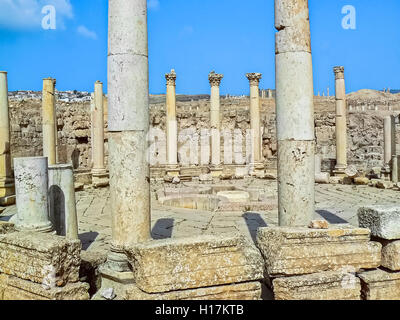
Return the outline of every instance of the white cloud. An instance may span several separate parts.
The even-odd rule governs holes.
[[[95,32],[90,30],[86,27],[82,25],[77,28],[77,32],[81,35],[85,37],[90,38],[96,40],[97,38],[97,34]]]
[[[70,0],[0,0],[0,28],[12,30],[30,30],[41,29],[42,24],[42,20],[45,16],[42,12],[42,8],[48,5],[52,5],[56,10],[56,16],[57,28],[64,28],[64,20],[73,18],[73,9]]]
[[[147,3],[148,9],[151,10],[159,10],[160,6],[160,4],[159,0],[148,0]]]

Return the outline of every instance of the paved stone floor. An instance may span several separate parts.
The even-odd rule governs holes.
[[[235,232],[239,232],[254,240],[258,228],[279,223],[277,209],[271,211],[257,212],[212,212],[165,207],[158,204],[153,194],[152,205],[152,235],[154,239],[160,239],[174,237],[188,237],[203,234],[217,234]],[[316,185],[316,218],[325,218],[330,224],[345,223],[357,224],[357,211],[360,206],[375,204],[400,204],[400,191],[379,189],[366,186],[334,185]],[[79,222],[79,231],[84,250],[103,252],[107,252],[111,238],[110,217],[110,203],[109,188],[96,190],[90,189],[76,193]],[[259,188],[263,190],[267,196],[277,196],[277,185],[275,181],[256,180],[249,182],[236,181],[224,183]],[[16,211],[16,205],[7,208],[0,216],[0,220],[8,220]],[[152,185],[152,191],[156,190],[163,185]]]

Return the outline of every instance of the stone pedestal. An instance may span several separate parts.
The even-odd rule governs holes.
[[[49,178],[49,201],[50,219],[58,235],[65,236],[70,239],[78,239],[78,225],[77,218],[75,194],[73,170],[72,165],[67,164],[63,165],[57,165],[49,166],[48,176]]]
[[[220,91],[219,87],[223,76],[222,74],[216,74],[213,70],[209,75],[209,81],[211,86],[210,111],[211,135],[211,164],[210,168],[211,172],[214,177],[218,177],[222,174],[221,157],[221,147],[220,143],[221,139],[220,107]]]
[[[108,174],[104,165],[104,120],[103,97],[103,85],[99,80],[95,84],[94,100],[92,113],[92,150],[93,158],[92,179],[92,183],[95,188],[99,187],[108,186],[109,184]]]
[[[344,66],[338,66],[334,67],[335,79],[336,101],[336,164],[334,172],[335,176],[344,177],[345,175],[345,171],[347,167],[347,115],[346,94],[345,87],[344,70]]]
[[[150,177],[148,157],[149,103],[148,58],[147,21],[147,0],[109,0],[109,41],[108,64],[108,99],[109,160],[112,227],[112,235],[111,250],[102,273],[105,280],[109,272],[114,274],[111,282],[103,281],[101,290],[117,287],[125,283],[126,275],[132,275],[123,247],[151,239],[150,230]]]
[[[17,213],[12,219],[13,222],[18,230],[44,232],[49,232],[53,230],[52,224],[49,219],[48,202],[48,162],[46,157],[35,157],[31,158],[15,158],[14,160],[16,191]]]
[[[278,192],[279,214],[279,226],[295,226],[308,225],[312,219],[315,211],[314,190],[315,186],[314,167],[315,142],[314,123],[314,108],[313,101],[314,97],[311,47],[308,2],[307,0],[275,0],[275,26],[278,31],[276,35],[276,100],[277,122],[278,158]]]
[[[10,142],[10,127],[9,116],[8,93],[7,72],[0,71],[0,76],[0,205],[10,205],[15,203],[15,188],[13,175],[11,165]]]
[[[250,175],[257,175],[263,173],[264,169],[262,162],[263,161],[262,154],[262,138],[261,133],[260,110],[260,106],[261,104],[259,92],[259,83],[263,75],[259,73],[249,73],[245,75],[249,81],[250,85],[250,111],[251,133],[251,147],[252,153],[251,152]]]
[[[57,138],[56,121],[55,98],[55,88],[56,80],[51,78],[43,79],[42,104],[42,118],[43,150],[43,156],[48,158],[48,164],[52,165],[56,164],[56,150]]]

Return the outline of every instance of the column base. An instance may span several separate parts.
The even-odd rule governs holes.
[[[134,276],[132,272],[119,272],[111,269],[105,266],[106,267],[100,267],[99,269],[101,277],[101,286],[99,291],[94,295],[93,300],[126,300],[126,291],[134,282]],[[103,295],[105,291],[112,289],[111,295],[107,297]]]
[[[343,178],[347,176],[345,172],[345,171],[347,168],[347,166],[336,166],[334,170],[333,171],[334,176],[337,177]]]
[[[180,169],[178,165],[167,165],[166,168],[166,175],[169,177],[179,177],[180,173]]]
[[[250,166],[249,175],[255,177],[263,178],[265,174],[265,167],[263,163],[259,162],[253,162],[255,163],[251,163]]]
[[[92,175],[92,185],[94,188],[98,188],[105,187],[109,186],[109,175],[106,169],[94,169],[91,171]]]
[[[56,233],[51,223],[52,222],[50,222],[46,224],[35,226],[25,226],[20,223],[17,215],[14,215],[9,221],[10,223],[14,223],[16,231],[30,232],[47,233]]]
[[[223,171],[223,167],[222,166],[218,166],[212,165],[213,166],[209,166],[210,173],[213,178],[218,178],[222,175]]]
[[[381,178],[382,178],[386,181],[391,181],[391,170],[390,166],[386,165],[388,166],[384,166],[381,171]]]

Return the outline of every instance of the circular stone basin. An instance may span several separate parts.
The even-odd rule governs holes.
[[[234,203],[245,203],[250,201],[250,196],[248,192],[242,191],[220,191],[222,192],[218,192],[217,195],[218,196],[225,198],[226,198],[227,201]]]

